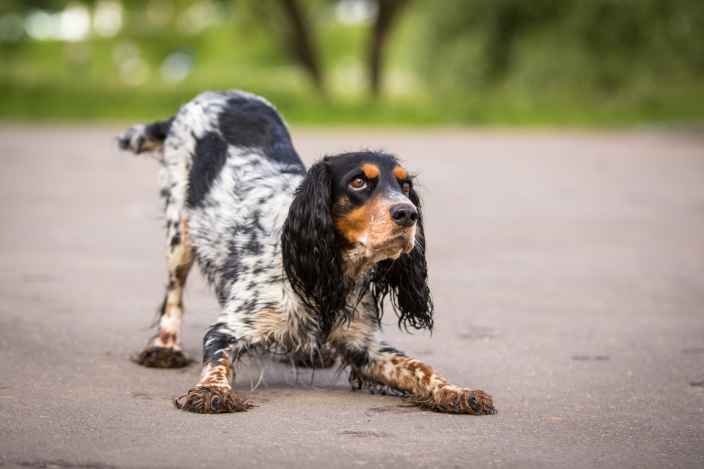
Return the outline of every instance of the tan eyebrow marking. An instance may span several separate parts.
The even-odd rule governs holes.
[[[406,180],[408,177],[408,172],[402,167],[397,165],[393,170],[393,173],[396,178],[402,181]]]
[[[379,168],[375,165],[370,163],[364,163],[361,167],[362,170],[367,179],[374,179],[378,177],[380,173],[380,172]]]

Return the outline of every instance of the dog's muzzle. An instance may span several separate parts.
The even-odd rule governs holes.
[[[414,225],[418,219],[418,212],[415,206],[407,203],[395,204],[390,209],[390,214],[393,221],[398,225],[404,227],[410,227]]]

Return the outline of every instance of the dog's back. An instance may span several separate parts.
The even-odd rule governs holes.
[[[165,301],[161,310],[162,322],[171,309],[180,318],[182,288],[193,259],[197,259],[201,269],[213,286],[220,304],[245,311],[280,302],[282,293],[280,242],[281,229],[295,190],[305,175],[305,168],[293,145],[285,123],[274,107],[263,98],[239,91],[203,93],[182,107],[173,118],[151,124],[134,126],[117,138],[120,148],[136,153],[149,152],[157,155],[161,163],[161,195],[165,203],[169,273],[169,284]]]

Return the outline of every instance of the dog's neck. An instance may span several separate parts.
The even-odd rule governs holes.
[[[374,264],[373,260],[366,254],[366,250],[361,247],[354,247],[354,248],[347,250],[342,254],[344,265],[343,273],[345,277],[345,280],[351,284],[356,284]]]
[[[376,259],[380,256],[370,256],[367,247],[359,245],[347,250],[343,253],[343,257],[344,267],[343,272],[346,281],[353,285],[359,283],[376,263],[383,259]]]

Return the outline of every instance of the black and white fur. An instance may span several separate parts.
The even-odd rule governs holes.
[[[389,297],[403,327],[432,328],[432,303],[427,283],[424,234],[419,199],[406,172],[394,156],[376,152],[361,152],[323,158],[307,172],[291,141],[287,127],[277,110],[262,97],[238,91],[203,93],[182,107],[171,120],[132,127],[117,139],[121,148],[134,152],[155,151],[161,162],[161,194],[165,202],[169,279],[157,333],[136,360],[142,365],[156,367],[180,367],[190,362],[181,351],[182,292],[194,258],[214,290],[222,310],[203,338],[203,369],[199,383],[175,401],[178,408],[195,412],[214,413],[244,410],[251,406],[232,391],[236,362],[244,353],[273,353],[310,366],[328,366],[335,363],[351,367],[350,382],[357,388],[392,390],[412,398],[417,403],[439,411],[478,414],[495,412],[491,398],[481,391],[455,387],[428,366],[381,342],[378,335],[385,296]]]

